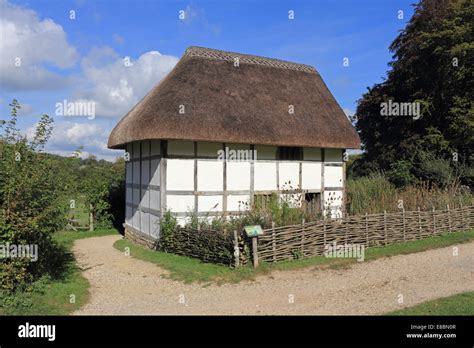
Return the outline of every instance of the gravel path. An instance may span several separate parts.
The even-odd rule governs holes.
[[[459,255],[453,257],[453,247],[449,247],[355,264],[349,268],[339,270],[307,268],[296,271],[280,271],[249,281],[232,284],[202,286],[198,284],[188,284],[160,277],[167,272],[154,264],[126,256],[111,246],[121,236],[107,236],[77,240],[73,248],[79,264],[84,270],[83,274],[91,283],[89,303],[73,314],[88,314],[94,315],[133,314],[285,314],[293,315],[316,314],[379,314],[433,299],[447,296],[466,291],[474,291],[474,242],[458,245]],[[403,295],[404,304],[398,304],[399,294]]]

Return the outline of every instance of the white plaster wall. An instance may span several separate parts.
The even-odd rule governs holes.
[[[160,228],[159,221],[160,221],[159,217],[156,216],[152,214],[150,214],[150,236],[157,238],[159,237]]]
[[[167,179],[166,188],[168,190],[186,190],[184,191],[194,190],[194,160],[190,159],[167,159],[167,163],[166,168],[167,172],[166,181]]]
[[[179,141],[172,140],[168,141],[168,155],[190,156],[194,156],[194,142],[190,141]]]
[[[299,163],[279,162],[279,185],[280,189],[297,189],[300,187],[299,178]]]
[[[160,185],[160,160],[158,159],[153,159],[155,160],[151,160],[150,165],[151,165],[150,174],[151,172],[150,184],[153,185]]]
[[[126,202],[128,203],[132,203],[133,201],[133,189],[128,187],[126,189]]]
[[[150,161],[148,160],[142,160],[141,165],[141,184],[144,185],[148,185],[150,180]]]
[[[140,206],[147,208],[151,207],[150,206],[150,191],[148,190],[142,189],[142,198],[140,202]]]
[[[125,222],[126,224],[131,226],[132,224],[132,216],[133,212],[132,207],[131,207],[127,205],[125,209]]]
[[[133,161],[133,181],[131,181],[135,184],[139,184],[140,182],[140,163],[139,161],[135,161],[134,163]]]
[[[243,204],[244,202],[249,203],[250,199],[250,195],[228,195],[227,198],[227,210],[230,211],[241,211],[248,210],[249,206],[250,205]],[[240,204],[238,203],[241,202]]]
[[[140,231],[148,235],[150,234],[150,215],[149,213],[141,212],[141,222]]]
[[[322,185],[321,180],[321,163],[302,163],[302,189],[307,190],[320,190]]]
[[[325,208],[329,210],[331,215],[331,218],[342,218],[342,201],[343,195],[342,191],[325,191],[324,194],[324,204]],[[325,210],[324,213],[325,214],[328,212]]]
[[[150,208],[156,210],[160,210],[160,191],[158,190],[149,190],[150,202]]]
[[[223,191],[223,161],[206,160],[208,161],[197,161],[198,169],[197,168],[198,182],[198,191]]]
[[[256,145],[255,147],[257,158],[257,160],[275,160],[276,158],[277,151],[277,147],[273,146]]]
[[[227,190],[250,190],[250,162],[227,162]]]
[[[133,198],[132,202],[134,205],[138,205],[140,201],[140,189],[134,188],[133,189]]]
[[[305,161],[321,161],[322,159],[321,153],[321,149],[319,148],[304,148],[303,151],[303,157]]]
[[[277,190],[276,164],[276,162],[256,162],[254,168],[254,190],[258,191],[259,190]]]
[[[221,195],[214,195],[212,196],[199,196],[198,199],[198,211],[201,212],[218,212],[223,211],[223,196]]]
[[[140,230],[140,213],[138,209],[133,208],[133,212],[132,225],[135,229]]]
[[[194,209],[194,195],[167,195],[166,199],[166,203],[167,209],[171,210],[171,212],[186,212],[193,211]]]
[[[324,183],[325,187],[343,187],[343,167],[342,167],[325,166],[324,173]]]
[[[223,149],[223,144],[221,143],[205,142],[198,142],[197,145],[197,153],[198,157],[206,157],[217,158],[218,154],[218,151]]]
[[[325,162],[334,162],[341,163],[342,161],[342,149],[325,149]]]
[[[126,183],[132,183],[132,166],[133,166],[131,162],[127,162],[126,165]]]
[[[142,144],[142,158],[150,156],[150,141],[143,141]]]
[[[161,142],[158,140],[152,140],[151,143],[151,155],[153,156],[160,155]]]
[[[133,145],[132,158],[135,159],[140,158],[140,143],[138,142],[137,142],[133,143]]]

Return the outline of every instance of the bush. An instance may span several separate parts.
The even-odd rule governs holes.
[[[66,182],[55,169],[53,163],[48,156],[40,151],[48,139],[51,132],[51,120],[47,115],[43,115],[37,126],[34,138],[29,142],[22,136],[16,127],[17,113],[20,106],[15,99],[10,105],[12,109],[10,120],[1,122],[0,149],[2,160],[0,164],[0,206],[2,210],[0,217],[0,244],[5,247],[7,243],[11,245],[36,245],[38,249],[38,258],[36,262],[30,258],[0,258],[0,289],[11,291],[25,287],[34,280],[47,273],[56,274],[61,268],[62,252],[52,240],[52,234],[60,228],[65,225],[65,213],[67,205],[64,195]]]

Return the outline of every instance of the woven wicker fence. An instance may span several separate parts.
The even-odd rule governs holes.
[[[362,216],[350,216],[342,220],[330,221],[317,221],[290,226],[276,227],[264,230],[264,235],[258,238],[258,260],[272,262],[319,255],[323,255],[325,245],[334,243],[341,244],[362,244],[367,247],[416,240],[447,232],[468,230],[474,228],[474,205],[455,209],[424,211],[403,211],[396,213],[367,214]]]

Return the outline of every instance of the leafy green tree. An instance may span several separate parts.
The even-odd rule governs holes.
[[[52,119],[43,114],[37,125],[33,139],[29,141],[22,135],[17,127],[18,111],[21,107],[14,99],[11,105],[11,118],[7,121],[1,121],[0,146],[0,206],[2,210],[0,216],[0,242],[3,246],[12,245],[36,245],[38,249],[38,261],[30,258],[0,258],[0,279],[1,289],[14,290],[45,274],[53,274],[60,271],[61,266],[56,263],[60,261],[61,256],[51,237],[53,233],[64,225],[64,214],[66,206],[65,195],[65,182],[61,178],[50,157],[42,151],[51,133],[51,128]]]
[[[390,68],[384,81],[369,88],[359,101],[354,119],[362,141],[365,153],[353,166],[353,172],[360,175],[366,175],[373,170],[390,171],[394,173],[393,178],[400,178],[400,160],[406,170],[406,163],[411,164],[410,174],[422,179],[437,181],[437,177],[432,175],[432,170],[425,171],[426,166],[421,165],[427,154],[438,163],[449,163],[450,176],[459,175],[464,183],[472,186],[473,180],[472,174],[474,139],[474,109],[472,103],[474,99],[473,59],[474,55],[474,2],[470,0],[421,0],[415,7],[415,12],[405,28],[391,44],[390,49],[393,53],[393,61],[389,63]],[[421,118],[405,117],[391,117],[381,116],[381,104],[390,101],[420,103]]]

